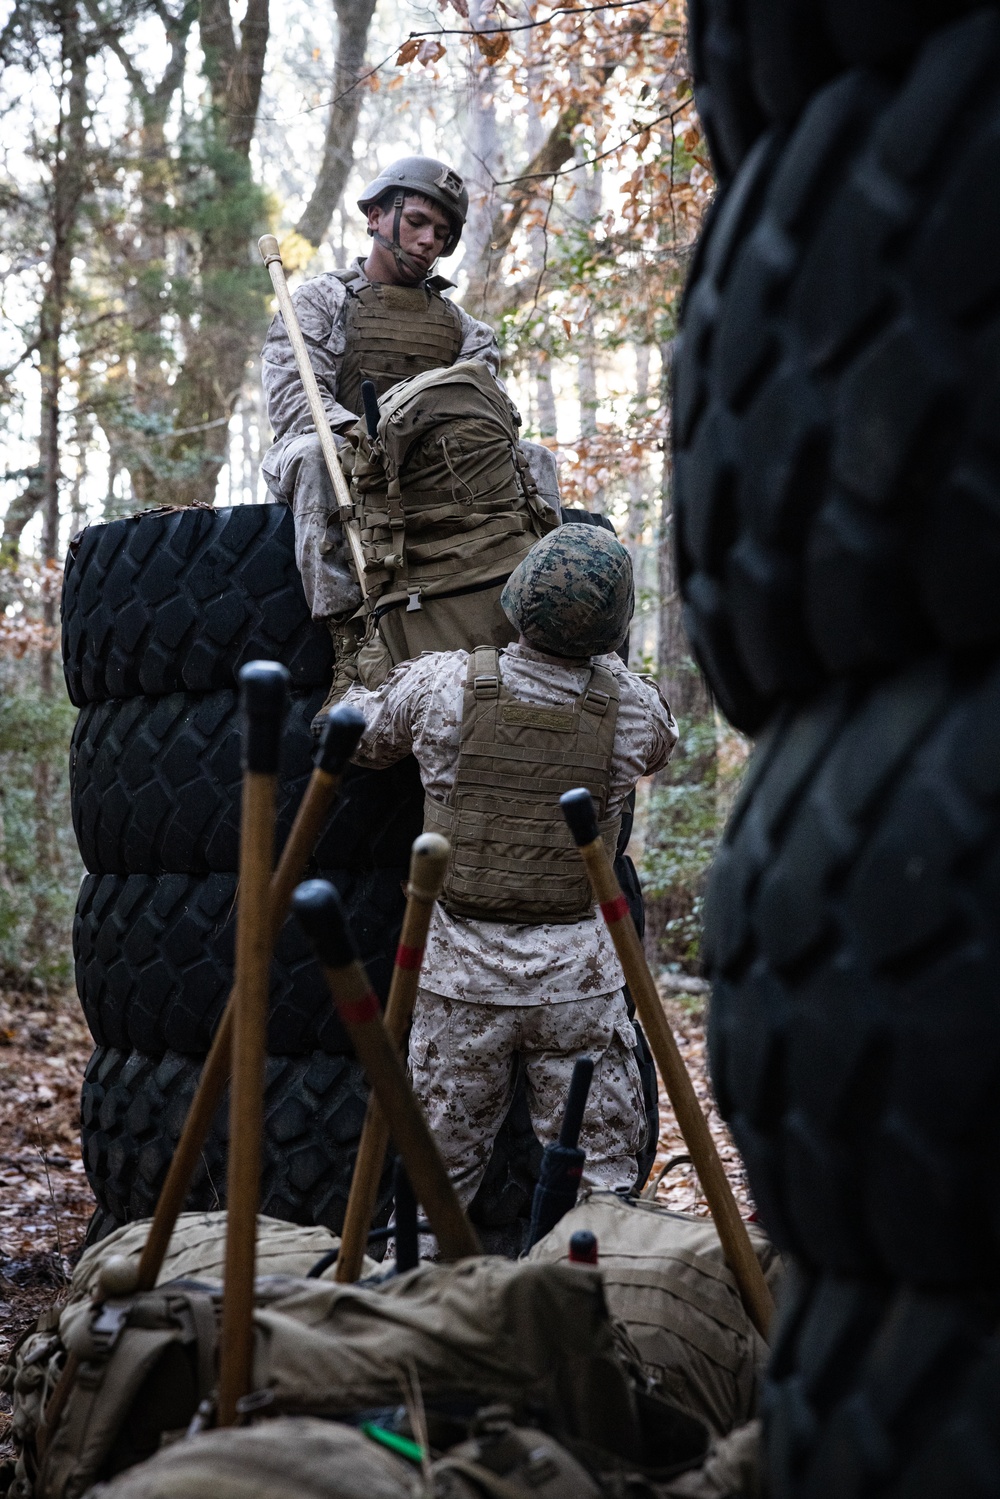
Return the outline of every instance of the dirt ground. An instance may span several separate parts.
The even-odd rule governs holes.
[[[82,1076],[93,1045],[73,994],[46,999],[0,993],[0,1350],[0,1360],[42,1309],[58,1299],[78,1256],[94,1204],[84,1172],[79,1143],[79,1098]],[[751,1212],[742,1165],[710,1098],[701,1000],[690,995],[667,995],[664,1002],[700,1099],[710,1108],[709,1123],[744,1215]],[[674,1166],[657,1189],[657,1200],[677,1211],[707,1216],[707,1205],[689,1164]],[[661,1138],[654,1174],[685,1150],[666,1099],[661,1090]],[[0,1396],[0,1457],[2,1461],[10,1405],[8,1396]]]
[[[83,1072],[92,1050],[92,1041],[74,995],[41,998],[0,992],[0,1359],[40,1309],[58,1294],[80,1249],[94,1204],[79,1153],[79,1100]]]

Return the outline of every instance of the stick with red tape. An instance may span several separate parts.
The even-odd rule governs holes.
[[[453,1260],[481,1253],[478,1239],[461,1206],[425,1118],[408,1079],[398,1047],[383,1021],[378,1000],[358,959],[336,889],[326,880],[311,880],[299,886],[293,898],[293,910],[317,951],[332,997],[382,1111],[413,1188],[437,1238],[442,1259]]]
[[[427,832],[416,839],[412,847],[406,907],[384,1019],[386,1029],[395,1044],[401,1048],[411,1022],[425,946],[434,905],[443,885],[450,849],[447,839]],[[336,1268],[336,1280],[344,1283],[357,1281],[361,1270],[389,1139],[389,1128],[376,1096],[371,1093],[354,1168]]]
[[[728,1264],[734,1275],[748,1313],[761,1335],[767,1337],[774,1304],[688,1073],[679,1052],[639,938],[600,834],[593,800],[586,788],[566,793],[559,799],[567,824],[587,868],[594,894],[608,927],[632,997],[684,1139],[701,1182]]]

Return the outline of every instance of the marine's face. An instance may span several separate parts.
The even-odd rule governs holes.
[[[399,233],[399,247],[417,263],[425,275],[441,254],[452,232],[452,227],[447,214],[434,202],[416,195],[407,195],[400,218]],[[369,226],[374,231],[392,241],[395,210],[391,202],[388,207],[373,206],[369,211]]]

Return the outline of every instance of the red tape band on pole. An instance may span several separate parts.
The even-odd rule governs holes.
[[[398,947],[395,959],[396,967],[403,970],[416,970],[420,968],[425,948],[405,945],[401,943]]]
[[[605,920],[609,925],[621,920],[629,915],[629,909],[627,900],[624,894],[619,894],[615,899],[601,904],[600,908]]]
[[[342,1019],[349,1025],[360,1025],[368,1023],[377,1018],[380,1012],[380,1007],[378,999],[374,991],[370,991],[357,1001],[344,1001],[338,1002],[338,1011]]]

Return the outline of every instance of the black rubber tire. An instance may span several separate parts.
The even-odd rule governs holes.
[[[1000,1305],[995,1288],[980,1298],[940,1295],[858,1279],[792,1275],[783,1290],[781,1311],[763,1398],[768,1495],[773,1499],[993,1499],[1000,1491],[1000,1333]]]
[[[197,1058],[206,1054],[232,984],[237,875],[218,873],[203,877],[176,875],[87,876],[82,884],[73,930],[77,991],[96,1044],[157,1058],[169,1050]],[[268,1049],[275,1056],[296,1056],[322,1050],[336,1056],[351,1052],[311,947],[295,921],[289,918],[283,929],[272,965]],[[386,999],[405,903],[403,884],[408,873],[405,866],[362,873],[326,871],[343,896],[354,937],[376,992]]]
[[[291,1222],[322,1225],[340,1232],[367,1099],[367,1089],[361,1068],[353,1058],[316,1053],[307,1057],[268,1057],[266,1079],[260,1212]],[[201,1063],[173,1052],[155,1058],[99,1046],[85,1073],[81,1103],[83,1160],[98,1206],[118,1224],[151,1215],[196,1087]],[[185,1205],[188,1210],[215,1209],[225,1204],[229,1095],[219,1109]],[[378,1203],[383,1219],[388,1210],[392,1178],[387,1167]]]
[[[72,542],[66,564],[62,601],[63,662],[68,694],[75,705],[111,698],[233,688],[239,668],[252,659],[278,659],[289,669],[295,689],[330,686],[333,648],[327,628],[312,622],[295,562],[293,517],[285,505],[266,504],[213,509],[199,507],[151,512],[87,528]]]
[[[688,290],[675,366],[674,426],[678,559],[691,644],[724,711],[738,727],[754,733],[781,701],[806,695],[832,675],[885,672],[939,644],[963,650],[1000,641],[1000,467],[995,438],[1000,278],[1000,224],[993,188],[1000,166],[1000,16],[989,8],[937,34],[894,97],[868,73],[846,74],[815,98],[785,148],[767,136],[755,147],[714,218]]]
[[[237,870],[241,796],[241,730],[238,694],[231,690],[199,695],[181,693],[101,702],[84,707],[75,726],[71,750],[71,787],[74,827],[86,869],[100,874],[204,874]],[[314,855],[320,868],[359,869],[407,866],[412,843],[423,828],[423,793],[416,761],[409,757],[389,769],[375,772],[348,766],[342,792]],[[313,767],[315,743],[309,728],[325,694],[292,694],[282,738],[276,834],[278,848],[285,840]]]
[[[689,0],[689,48],[698,109],[719,178],[724,182],[732,176],[759,136],[772,124],[791,125],[817,90],[844,71],[857,66],[876,66],[890,77],[897,76],[930,33],[978,6],[982,0],[820,0]]]
[[[1000,891],[1000,665],[960,673],[935,658],[868,689],[832,687],[809,709],[784,715],[762,740],[711,875],[706,901],[704,961],[713,986],[708,1034],[715,1095],[742,1154],[760,1215],[778,1247],[816,1268],[844,1274],[880,1275],[943,1288],[993,1283],[1000,1258],[1000,1008],[995,1001],[1000,945],[996,915]]]

